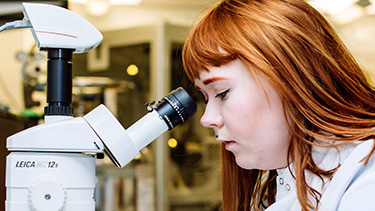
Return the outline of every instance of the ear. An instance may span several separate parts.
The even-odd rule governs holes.
[[[18,51],[16,54],[16,59],[22,62],[24,62],[28,61],[28,56],[30,56],[26,53],[21,51]]]

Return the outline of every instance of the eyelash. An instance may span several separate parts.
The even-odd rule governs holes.
[[[227,90],[216,95],[215,98],[220,98],[221,100],[225,100],[227,96],[227,94],[230,90],[230,88],[228,89]]]
[[[215,98],[220,98],[221,100],[225,100],[227,96],[227,94],[230,90],[230,88],[228,89],[227,90],[216,95]],[[208,103],[208,99],[205,99],[204,104],[207,104]]]

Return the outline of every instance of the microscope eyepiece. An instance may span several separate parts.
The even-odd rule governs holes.
[[[194,101],[184,89],[181,87],[171,92],[166,96],[162,99],[160,103],[156,105],[156,110],[166,123],[168,126],[169,130],[173,129],[177,125],[184,122],[197,111],[197,107]]]
[[[99,106],[84,116],[84,118],[92,128],[104,144],[104,150],[109,157],[117,167],[122,167],[132,160],[138,155],[140,151],[158,137],[168,130],[172,129],[177,125],[184,122],[197,111],[197,107],[194,101],[183,88],[178,88],[167,95],[155,106],[153,101],[146,106],[151,105],[148,113],[128,128],[125,130],[119,122],[103,104]]]

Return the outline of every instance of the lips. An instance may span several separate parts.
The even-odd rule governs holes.
[[[230,141],[220,140],[216,140],[220,143],[224,143],[225,145],[225,147],[228,151],[228,148],[232,145],[236,143],[235,141]]]
[[[236,143],[235,141],[226,141],[224,142],[225,144],[225,148],[228,150],[230,146]]]

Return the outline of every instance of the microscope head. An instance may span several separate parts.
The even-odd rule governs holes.
[[[37,45],[40,50],[55,48],[62,49],[73,49],[75,53],[84,53],[98,46],[103,38],[102,34],[89,22],[80,16],[64,8],[52,5],[35,3],[23,3],[23,11],[25,20],[29,20],[31,24],[31,31]]]

